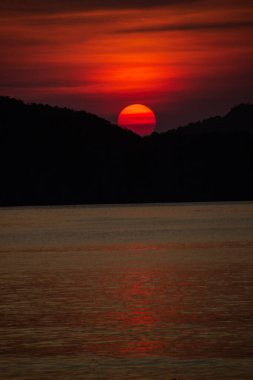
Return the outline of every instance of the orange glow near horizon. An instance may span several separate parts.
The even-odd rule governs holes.
[[[0,6],[0,79],[0,93],[25,100],[83,109],[116,122],[118,111],[126,104],[137,103],[150,105],[159,115],[159,128],[166,129],[173,126],[167,122],[173,120],[177,123],[193,121],[205,115],[210,116],[215,112],[219,113],[240,102],[251,102],[253,98],[252,89],[253,41],[253,6],[249,0],[236,1],[190,2],[176,2],[161,6],[161,2],[150,1],[148,6],[144,1],[139,8],[131,7],[129,2],[123,1],[117,6],[107,5],[111,2],[103,2],[103,7],[79,1],[63,3],[59,0],[38,2],[27,0],[24,7],[23,2],[6,2]]]
[[[130,130],[138,135],[143,136],[152,134],[155,128],[156,124],[156,120],[154,112],[149,108],[144,105],[140,104],[134,104],[124,108],[120,113],[118,119],[118,125],[122,128]]]

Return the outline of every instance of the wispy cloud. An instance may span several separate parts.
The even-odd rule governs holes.
[[[227,29],[234,28],[232,29],[243,28],[253,28],[253,20],[251,21],[239,21],[225,22],[203,23],[185,23],[171,24],[153,25],[141,27],[133,28],[118,29],[115,33],[127,33],[125,34],[134,33],[152,33],[157,32],[190,31],[212,30],[223,29]]]
[[[45,0],[41,1],[31,0],[1,0],[0,5],[0,10],[5,11],[41,13],[47,13],[56,12],[58,13],[66,11],[85,11],[99,9],[135,9],[159,7],[177,6],[183,4],[187,7],[196,4],[205,3],[205,0],[166,0],[168,1],[160,0],[86,0]]]

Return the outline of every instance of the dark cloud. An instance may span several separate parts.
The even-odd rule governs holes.
[[[80,79],[75,73],[79,71],[84,66],[80,65],[70,66],[66,64],[56,65],[58,64],[37,64],[32,67],[31,65],[21,64],[5,65],[0,65],[0,89],[13,89],[18,88],[29,89],[60,89],[58,88],[72,89],[84,86],[94,85],[95,80],[87,76]]]
[[[192,31],[211,30],[215,29],[244,28],[253,28],[253,21],[242,21],[236,22],[228,22],[206,23],[196,23],[170,24],[166,24],[154,26],[155,25],[136,28],[130,28],[118,30],[115,32],[120,33],[151,33],[158,32],[181,31]]]
[[[8,11],[30,13],[55,13],[69,11],[87,11],[95,9],[134,9],[149,8],[165,6],[173,6],[182,5],[191,6],[192,4],[206,2],[202,0],[134,0],[0,0],[0,11]]]

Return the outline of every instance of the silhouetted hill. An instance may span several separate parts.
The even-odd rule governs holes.
[[[202,121],[194,122],[182,127],[177,128],[177,133],[180,133],[196,135],[211,133],[216,132],[222,133],[243,132],[248,132],[253,134],[253,105],[249,104],[242,104],[237,106],[233,107],[229,113],[223,117],[219,116],[209,118]]]
[[[253,105],[241,105],[234,108],[225,116],[212,118],[161,134],[156,133],[149,137],[141,138],[130,132],[123,130],[103,119],[89,113],[73,111],[68,109],[36,104],[27,105],[20,101],[0,96],[0,142],[1,176],[0,205],[67,204],[90,203],[161,202],[235,200],[253,200],[253,136],[252,131]]]

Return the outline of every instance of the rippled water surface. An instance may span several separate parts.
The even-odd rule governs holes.
[[[253,379],[253,203],[237,204],[195,204],[173,205],[28,208],[0,209],[0,371],[2,379],[165,379],[190,380]]]

